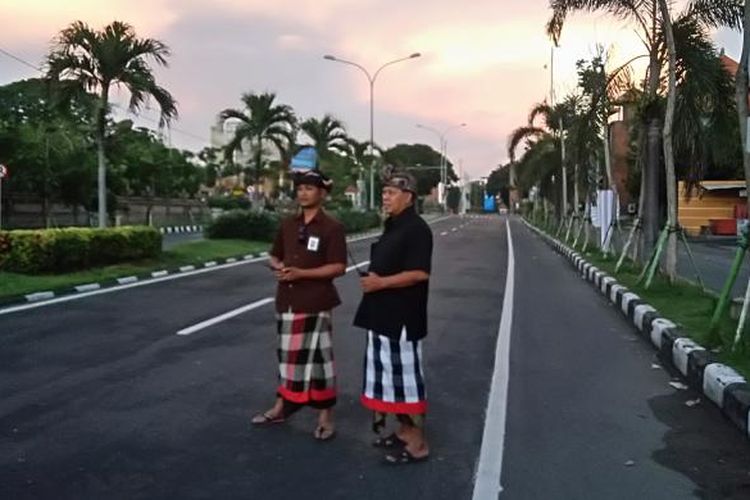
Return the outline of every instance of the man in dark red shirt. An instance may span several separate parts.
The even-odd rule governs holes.
[[[332,280],[344,274],[346,266],[346,243],[343,225],[325,213],[322,208],[322,204],[333,183],[317,169],[295,174],[295,185],[300,214],[283,220],[270,253],[270,264],[278,280],[276,303],[279,344],[278,354],[280,383],[277,392],[277,401],[271,409],[252,418],[252,422],[257,425],[280,423],[304,405],[320,409],[318,424],[314,434],[318,440],[329,440],[335,433],[332,408],[336,402],[336,384],[333,359],[331,310],[341,303]]]

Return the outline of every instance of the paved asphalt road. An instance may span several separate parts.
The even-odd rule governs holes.
[[[730,269],[736,252],[736,238],[728,239],[702,240],[689,240],[691,250],[698,268],[707,287],[717,292],[721,291]],[[750,263],[747,256],[743,263],[740,273],[733,289],[733,297],[744,296],[750,274]],[[678,272],[684,277],[695,281],[695,271],[691,264],[687,253],[680,242],[679,248]]]
[[[364,335],[349,325],[360,296],[353,272],[337,281],[344,302],[335,315],[335,349],[340,388],[337,439],[327,444],[313,441],[314,413],[305,410],[284,426],[255,430],[248,425],[249,415],[271,403],[275,382],[275,341],[273,309],[268,304],[183,337],[175,332],[272,295],[274,286],[264,266],[251,264],[5,315],[0,313],[0,499],[188,499],[209,498],[266,499],[470,499],[485,423],[485,414],[504,295],[508,257],[505,219],[498,217],[451,219],[435,224],[435,270],[431,285],[430,332],[425,348],[433,457],[429,463],[394,470],[380,463],[380,454],[370,447],[369,416],[358,404]],[[651,368],[655,353],[561,258],[514,220],[515,288],[512,321],[505,443],[487,443],[503,452],[502,499],[717,498],[750,498],[750,446],[709,404],[688,408],[683,403],[697,395],[670,388],[671,375]],[[351,245],[357,260],[366,260],[368,240]]]

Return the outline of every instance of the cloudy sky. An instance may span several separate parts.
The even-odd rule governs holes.
[[[332,113],[344,122],[351,135],[363,140],[369,135],[368,86],[364,75],[354,68],[324,60],[322,56],[329,53],[374,69],[382,63],[420,51],[424,56],[383,70],[376,84],[375,139],[385,147],[401,142],[422,142],[438,146],[435,136],[415,126],[419,123],[441,129],[466,121],[467,127],[449,134],[449,156],[472,177],[483,176],[506,159],[507,134],[524,122],[529,108],[549,95],[550,43],[543,30],[549,15],[548,0],[73,0],[0,0],[0,48],[32,63],[40,64],[55,33],[77,18],[97,28],[115,19],[131,22],[140,36],[156,37],[166,42],[173,52],[169,68],[158,70],[158,78],[179,100],[180,118],[171,134],[174,145],[195,150],[208,144],[209,128],[220,109],[238,106],[242,92],[274,90],[282,102],[292,105],[302,118]],[[575,16],[567,26],[555,58],[556,93],[560,95],[575,88],[574,67],[576,59],[592,57],[599,43],[610,50],[613,66],[643,51],[631,27],[610,21],[602,15]],[[0,53],[0,84],[35,75],[32,69]],[[741,42],[737,33],[716,32],[716,43],[737,59]],[[155,118],[153,110],[145,115]]]

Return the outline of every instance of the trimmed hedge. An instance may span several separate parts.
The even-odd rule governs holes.
[[[82,228],[0,231],[0,270],[20,273],[35,274],[72,271],[135,260],[158,257],[161,253],[162,237],[157,229],[144,227],[124,227],[105,229]]]
[[[380,215],[375,211],[362,212],[350,210],[341,210],[330,213],[331,215],[340,221],[344,226],[346,233],[356,233],[379,227],[381,223]]]
[[[276,213],[270,212],[263,212],[244,210],[232,210],[221,215],[212,222],[206,229],[206,237],[213,239],[242,239],[258,241],[272,241],[279,225],[280,218]]]
[[[209,198],[207,203],[210,208],[218,208],[226,210],[245,209],[251,209],[251,202],[246,197],[230,196],[216,196]]]
[[[218,239],[243,239],[269,242],[273,240],[278,229],[281,218],[276,212],[263,212],[240,210],[233,210],[220,216],[209,225],[206,231],[207,238]],[[349,210],[329,211],[329,213],[342,223],[347,233],[355,233],[378,227],[381,221],[377,212],[360,212]]]

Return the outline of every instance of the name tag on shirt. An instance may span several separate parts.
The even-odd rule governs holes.
[[[317,252],[319,249],[320,240],[319,238],[314,236],[310,236],[308,239],[307,249],[308,251]]]

